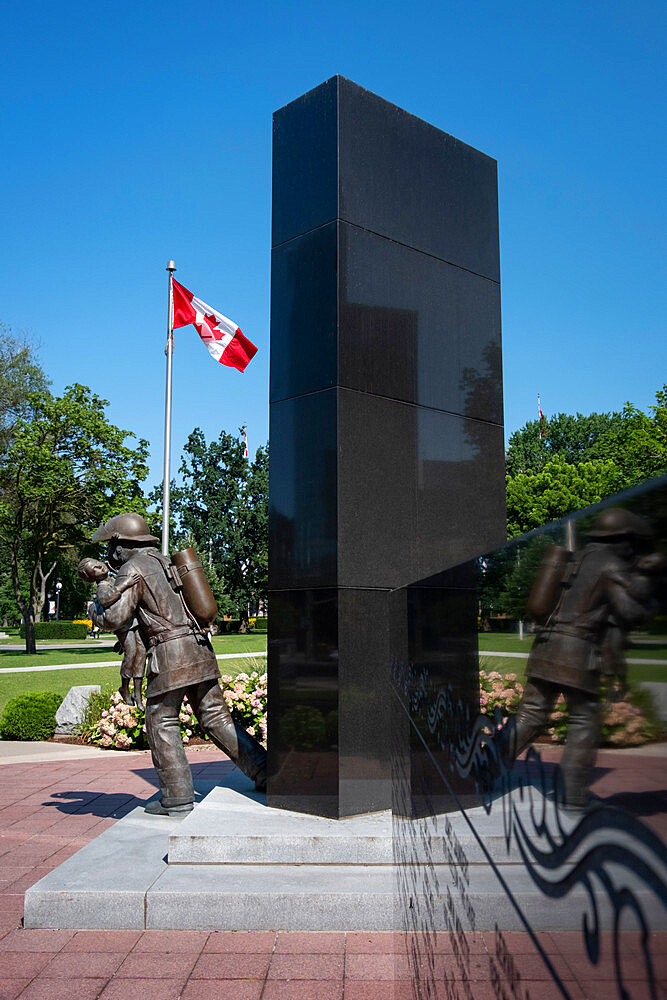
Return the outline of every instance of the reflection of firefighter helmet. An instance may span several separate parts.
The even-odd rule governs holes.
[[[646,519],[631,512],[620,508],[610,507],[603,511],[596,517],[592,528],[588,533],[589,538],[608,538],[624,536],[636,536],[649,537],[654,533]]]
[[[117,539],[129,541],[150,543],[159,541],[155,536],[151,535],[149,527],[145,519],[136,513],[125,513],[113,517],[96,530],[92,537],[92,541],[101,542]]]

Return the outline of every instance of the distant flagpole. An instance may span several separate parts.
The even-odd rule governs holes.
[[[161,549],[163,555],[169,556],[170,481],[171,425],[172,401],[172,364],[174,344],[173,331],[173,273],[176,269],[175,262],[169,259],[166,268],[168,275],[167,343],[165,348],[166,362],[165,417],[164,440],[163,489],[163,515]]]
[[[539,437],[541,441],[542,435],[541,423],[543,416],[541,409],[540,395],[538,392],[537,396],[538,412],[538,421]]]

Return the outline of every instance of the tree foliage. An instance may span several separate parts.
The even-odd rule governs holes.
[[[259,447],[252,463],[245,457],[243,440],[222,431],[217,439],[208,444],[202,431],[196,427],[186,442],[180,469],[183,485],[172,490],[172,508],[178,524],[177,541],[181,544],[194,544],[205,566],[210,559],[209,575],[221,612],[229,612],[231,601],[244,631],[248,623],[248,607],[266,599],[268,587],[268,447]]]
[[[512,537],[540,526],[667,471],[667,385],[656,393],[656,404],[650,407],[648,415],[627,402],[621,413],[581,415],[558,414],[543,425],[540,440],[538,421],[531,421],[511,436],[506,460],[508,537]]]
[[[553,458],[540,472],[520,474],[507,480],[507,493],[508,537],[513,537],[560,518],[578,509],[598,502],[616,491],[617,469],[612,461],[586,461],[574,466],[558,458]]]
[[[34,355],[34,349],[26,337],[16,336],[6,324],[0,323],[0,456],[5,456],[14,425],[19,418],[29,416],[31,395],[47,391],[49,382]]]
[[[0,468],[0,540],[8,551],[14,596],[26,623],[26,651],[34,650],[33,622],[40,614],[45,600],[47,584],[63,554],[89,546],[91,530],[112,515],[127,510],[145,511],[145,502],[140,484],[147,475],[147,442],[139,440],[135,449],[125,445],[126,438],[135,436],[110,423],[103,412],[107,402],[82,385],[74,384],[59,398],[46,391],[29,396],[30,420],[20,416],[14,423],[10,442]]]
[[[556,459],[572,466],[596,458],[609,457],[605,454],[613,437],[620,433],[623,417],[620,412],[569,415],[560,412],[542,424],[540,438],[540,424],[537,420],[530,421],[522,428],[511,435],[506,458],[506,472],[510,477],[542,471],[546,465]]]

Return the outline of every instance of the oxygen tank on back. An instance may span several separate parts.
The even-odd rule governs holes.
[[[218,612],[217,604],[201,563],[194,548],[188,548],[173,554],[172,563],[176,567],[182,586],[182,593],[188,608],[202,628],[208,629],[215,620]]]
[[[567,580],[571,566],[572,556],[568,550],[558,545],[551,545],[546,552],[536,576],[527,602],[526,609],[528,616],[538,624],[543,624],[555,609],[558,603],[563,586]]]

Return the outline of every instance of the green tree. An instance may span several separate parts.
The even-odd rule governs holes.
[[[0,540],[8,553],[15,600],[26,624],[26,652],[35,652],[33,623],[39,616],[45,600],[47,586],[63,553],[76,549],[90,549],[90,530],[113,514],[128,510],[145,511],[145,500],[140,485],[147,475],[148,442],[139,440],[135,449],[125,445],[125,439],[134,435],[110,423],[103,412],[107,402],[96,395],[87,387],[77,384],[67,388],[61,398],[46,392],[29,396],[30,420],[20,416],[15,422],[6,455],[0,467]]]
[[[0,456],[4,456],[10,440],[13,426],[19,418],[29,416],[31,395],[47,391],[49,383],[43,371],[34,356],[34,349],[27,338],[15,335],[9,327],[0,322]]]
[[[537,421],[532,421],[511,436],[506,460],[508,537],[513,537],[656,476],[667,472],[667,385],[656,393],[656,404],[650,407],[648,415],[628,402],[620,413],[569,416],[561,413],[549,421],[540,438]]]
[[[205,566],[209,560],[216,573],[208,572],[218,589],[217,597],[219,601],[226,595],[234,604],[244,632],[248,627],[248,606],[266,598],[268,586],[268,447],[260,447],[253,462],[245,458],[243,441],[223,431],[216,440],[208,444],[202,431],[196,427],[185,444],[180,470],[184,485],[172,491],[172,508],[179,524],[178,543],[190,539],[199,553]]]
[[[556,457],[571,465],[577,465],[592,458],[611,457],[604,454],[616,434],[620,433],[623,417],[620,412],[584,415],[579,413],[572,415],[560,413],[542,423],[540,437],[540,423],[534,419],[511,435],[506,456],[506,473],[510,476],[539,472]],[[606,441],[606,446],[601,445],[601,441]]]
[[[620,422],[612,427],[599,439],[592,453],[594,457],[612,459],[617,465],[620,488],[627,488],[667,472],[667,384],[656,392],[656,403],[649,407],[648,414],[628,402],[624,406]]]
[[[534,582],[545,553],[552,543],[552,539],[547,535],[539,534],[531,538],[526,544],[519,543],[516,549],[510,549],[512,563],[504,581],[504,586],[499,599],[499,603],[505,613],[511,618],[521,620],[527,617],[526,605]]]
[[[613,460],[595,460],[582,462],[577,465],[570,464],[559,458],[554,458],[538,472],[521,473],[513,477],[507,477],[507,529],[509,539],[558,519],[578,509],[600,501],[620,489],[618,469]]]

